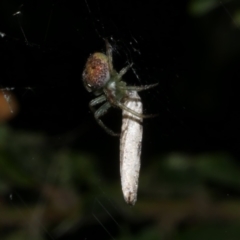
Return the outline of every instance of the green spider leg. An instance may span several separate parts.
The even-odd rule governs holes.
[[[102,95],[96,98],[91,101],[90,100],[89,106],[90,110],[94,113],[94,117],[98,124],[109,134],[113,136],[119,136],[120,134],[114,132],[105,125],[100,118],[101,117],[106,114],[108,110],[111,106],[112,105],[108,102],[105,103],[96,110],[94,107],[95,106],[107,100],[105,96],[106,95]]]

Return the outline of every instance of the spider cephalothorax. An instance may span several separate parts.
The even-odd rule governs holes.
[[[122,69],[119,73],[114,70],[112,60],[112,48],[108,41],[106,41],[106,54],[101,53],[97,52],[91,55],[88,59],[84,70],[82,75],[85,88],[90,92],[93,92],[97,97],[91,101],[90,100],[89,106],[91,110],[94,114],[94,116],[99,125],[104,128],[107,133],[114,136],[118,136],[120,134],[115,133],[104,124],[100,119],[108,110],[111,106],[121,108],[119,109],[125,110],[141,118],[150,117],[138,113],[127,107],[124,103],[126,100],[130,98],[130,91],[135,91],[137,92],[151,88],[158,84],[147,85],[141,86],[127,86],[125,82],[122,79],[122,77],[128,70],[133,64],[130,64]],[[104,102],[106,102],[96,110],[94,107],[95,106]]]

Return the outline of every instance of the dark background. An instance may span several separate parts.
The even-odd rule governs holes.
[[[1,0],[0,5],[0,85],[1,89],[0,166],[0,210],[4,212],[0,218],[1,239],[96,239],[95,233],[101,239],[240,239],[239,167],[239,110],[240,24],[240,5],[238,1],[225,2],[209,0],[143,2],[135,1],[17,1]],[[82,72],[88,56],[95,51],[105,52],[105,37],[113,47],[114,65],[117,71],[132,61],[134,68],[123,77],[129,85],[160,84],[156,87],[141,94],[145,114],[158,114],[158,116],[144,121],[143,152],[138,201],[132,209],[122,199],[119,176],[119,139],[109,136],[98,126],[88,108],[89,101],[94,97],[84,89],[81,78]],[[121,121],[121,111],[111,110],[103,120],[115,131],[120,131]]]

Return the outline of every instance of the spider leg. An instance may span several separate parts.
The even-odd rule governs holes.
[[[108,41],[109,40],[105,39],[106,47],[106,53],[108,60],[109,72],[112,73],[113,71],[113,64],[112,51],[112,47]],[[120,78],[121,80],[121,78],[129,69],[134,64],[132,63],[130,64],[125,67],[119,72],[117,76],[119,80]]]
[[[102,95],[90,101],[89,106],[91,110],[93,109],[94,111],[93,112],[96,110],[93,108],[96,104],[97,105],[105,101],[106,101],[106,99],[105,95]]]
[[[137,86],[128,86],[124,87],[124,89],[132,91],[136,91],[138,92],[146,90],[157,86],[159,84],[157,83],[149,85]]]
[[[113,136],[119,136],[119,134],[115,133],[106,126],[105,125],[99,118],[104,115],[111,106],[109,102],[107,102],[100,107],[99,108],[97,111],[94,107],[94,106],[99,104],[105,101],[106,101],[106,97],[103,95],[100,96],[96,98],[91,101],[90,100],[89,106],[90,110],[94,113],[94,116],[98,124],[109,134]]]
[[[105,101],[106,101],[106,97],[103,95],[100,96],[94,99],[89,102],[89,107],[92,113],[95,114],[96,110],[94,106],[99,104]]]
[[[105,114],[106,114],[108,110],[111,106],[112,105],[108,102],[105,103],[98,109],[94,112],[94,116],[98,124],[109,134],[113,136],[119,136],[120,134],[114,132],[105,125],[99,118]]]
[[[105,39],[106,47],[106,53],[108,61],[109,71],[111,74],[113,71],[113,66],[112,51],[112,47],[109,43],[107,39]]]
[[[114,102],[113,104],[121,109],[131,113],[132,114],[140,118],[151,118],[155,116],[157,115],[144,115],[134,111],[134,110],[131,109],[127,107],[123,104],[120,102]]]
[[[121,79],[124,74],[132,67],[133,63],[132,63],[128,65],[122,69],[120,71],[117,76],[119,80],[120,79]]]

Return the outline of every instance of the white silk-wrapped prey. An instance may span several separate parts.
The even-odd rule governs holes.
[[[123,109],[122,116],[123,114],[122,127],[120,141],[120,168],[121,182],[123,194],[125,200],[129,205],[134,205],[137,199],[138,181],[139,177],[140,165],[140,161],[142,141],[142,118],[138,117],[127,111]],[[129,91],[129,97],[124,103],[125,106],[142,115],[142,104],[141,99],[136,91]]]

